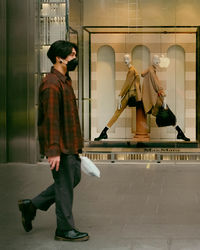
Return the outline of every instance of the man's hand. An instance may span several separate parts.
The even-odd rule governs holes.
[[[48,157],[48,161],[50,164],[50,168],[52,171],[55,167],[57,172],[59,170],[60,160],[60,156],[55,156],[53,157]]]

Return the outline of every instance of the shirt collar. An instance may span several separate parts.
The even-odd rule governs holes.
[[[65,76],[57,70],[52,66],[51,69],[51,73],[57,74],[56,75],[64,84],[66,81],[66,76]]]

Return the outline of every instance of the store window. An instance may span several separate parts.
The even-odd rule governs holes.
[[[195,1],[191,1],[189,9],[186,1],[179,2],[169,1],[144,1],[140,0],[126,1],[102,1],[90,0],[80,1],[69,1],[69,27],[77,31],[77,39],[81,55],[79,67],[77,74],[77,85],[80,112],[84,139],[92,145],[99,145],[104,146],[114,142],[135,143],[136,148],[141,141],[145,147],[159,147],[186,148],[198,148],[199,134],[200,134],[199,95],[199,36],[198,17],[197,10],[200,4]],[[122,91],[131,74],[133,78],[139,75],[139,88],[141,93],[134,87],[136,101],[135,105],[124,104],[125,92]],[[168,114],[169,120],[158,122],[157,115],[161,113],[163,108],[171,110],[173,117]],[[119,97],[122,92],[121,101],[122,110],[120,112]],[[130,59],[129,65],[124,58],[128,55]],[[101,137],[102,130],[106,133]],[[138,81],[132,79],[135,85]],[[75,5],[80,7],[75,9]]]

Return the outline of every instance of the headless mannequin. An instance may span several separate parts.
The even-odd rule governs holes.
[[[124,57],[124,61],[125,65],[127,65],[129,70],[128,71],[127,75],[126,80],[118,96],[117,101],[117,109],[114,114],[113,116],[107,124],[107,125],[102,131],[99,136],[93,140],[97,141],[108,138],[107,132],[110,127],[114,124],[120,115],[128,105],[128,101],[129,95],[128,97],[128,92],[132,86],[134,86],[136,90],[137,95],[136,98],[137,101],[141,101],[141,97],[140,80],[139,76],[136,71],[134,67],[131,64],[131,59],[129,55],[127,53]]]
[[[152,59],[152,66],[146,71],[141,75],[146,78],[145,80],[144,78],[143,86],[142,97],[145,110],[146,113],[150,113],[155,116],[156,116],[159,110],[159,107],[163,106],[166,110],[167,106],[165,96],[166,96],[162,85],[156,75],[156,71],[160,68],[160,63],[162,58],[160,59],[158,55],[154,55]],[[177,135],[177,139],[181,139],[186,141],[190,141],[190,139],[185,136],[183,132],[179,126],[176,126],[175,129],[176,129],[178,133]],[[169,65],[169,61],[168,64],[165,64],[165,67]],[[146,91],[150,91],[149,93]],[[147,75],[150,74],[150,76]]]

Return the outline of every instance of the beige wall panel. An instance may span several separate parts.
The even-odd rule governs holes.
[[[124,44],[116,43],[110,44],[108,43],[107,45],[112,47],[115,51],[115,53],[123,53],[125,50],[125,44],[123,43]],[[97,50],[106,44],[92,44],[92,51],[99,51]]]
[[[169,0],[155,0],[125,1],[121,1],[117,2],[116,0],[102,1],[104,0],[84,0],[84,25],[105,26],[117,26],[122,25],[126,26],[145,25],[165,26],[184,25],[199,25],[200,23],[199,17],[200,1],[198,0],[183,0],[179,1]],[[136,5],[132,6],[128,3],[137,3]]]
[[[92,80],[91,83],[91,89],[92,91],[96,91],[97,89],[97,81],[96,80]]]
[[[194,43],[196,43],[196,41],[195,39],[193,44],[189,43],[178,43],[176,44],[180,46],[186,51],[188,52],[186,53],[196,53],[196,47]]]
[[[190,80],[192,81],[189,80],[185,81],[185,88],[186,92],[188,89],[190,91],[195,89],[196,87],[196,82],[192,80]]]
[[[196,119],[194,118],[186,118],[186,122],[185,127],[189,128],[193,128],[194,126],[195,123],[196,125]]]
[[[177,2],[176,7],[176,21],[177,25],[200,25],[199,14],[200,5],[200,1],[198,0],[183,0],[179,1],[174,1]],[[169,0],[171,1],[173,0]]]
[[[186,60],[185,65],[185,66],[187,70],[187,72],[196,72],[196,62],[187,62]]]
[[[94,99],[91,100],[92,108],[93,109],[95,109],[96,111],[97,105],[97,101]]]
[[[95,62],[91,62],[91,72],[96,72],[97,70],[97,63]]]
[[[190,99],[186,101],[185,108],[188,109],[194,109],[194,108],[196,104],[196,100],[194,99]]]
[[[119,71],[126,72],[127,72],[128,69],[127,64],[126,66],[124,62],[117,62],[116,60],[115,67],[116,67],[116,71],[121,72]]]
[[[124,130],[124,125],[130,127],[132,118],[128,117],[124,117],[123,116],[119,117],[116,124],[112,126],[114,127],[114,126],[118,128],[123,128]]]
[[[69,0],[69,8],[70,6],[69,15],[69,23],[70,27],[71,27],[76,30],[79,30],[80,28],[80,26],[82,22],[82,6],[80,0]]]
[[[120,91],[123,85],[125,80],[116,80],[116,91]]]

